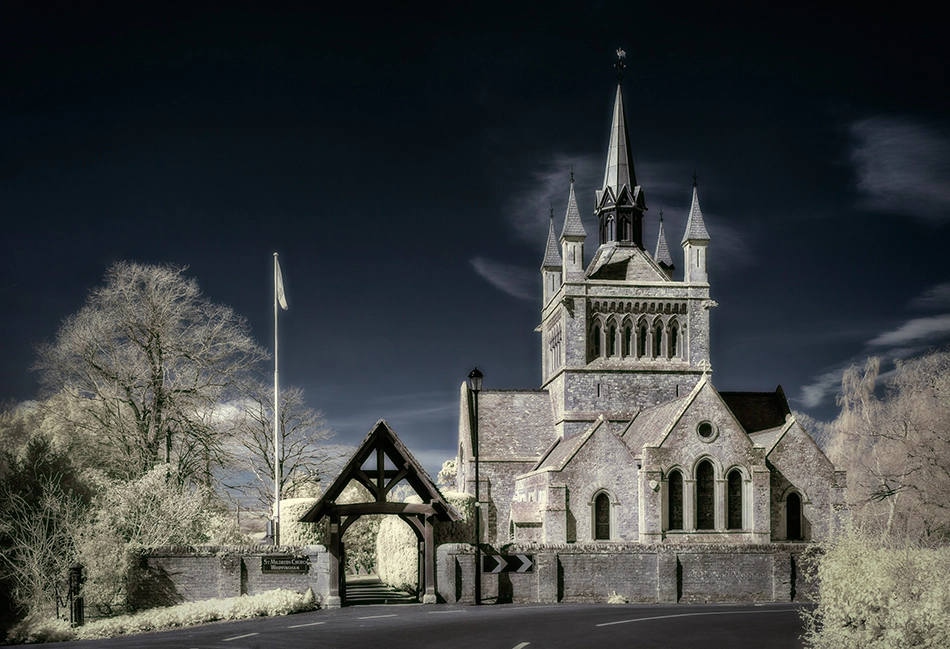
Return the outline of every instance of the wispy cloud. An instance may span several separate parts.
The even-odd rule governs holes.
[[[536,299],[540,294],[538,285],[540,276],[538,272],[515,265],[475,256],[470,262],[476,272],[494,286],[500,290],[516,298],[528,300]]]
[[[550,210],[553,206],[557,227],[562,224],[566,210],[570,186],[570,177],[572,166],[575,173],[575,190],[582,218],[588,217],[589,206],[592,202],[593,190],[599,185],[603,171],[603,161],[593,154],[571,155],[557,152],[528,173],[528,181],[520,191],[515,191],[504,208],[507,219],[519,237],[542,247],[548,230]],[[585,225],[590,233],[592,227]]]
[[[945,282],[927,288],[918,296],[911,300],[910,305],[912,308],[923,309],[937,309],[950,308],[950,282]]]
[[[909,344],[931,343],[944,338],[950,337],[950,314],[943,314],[934,316],[915,318],[904,323],[895,329],[884,333],[869,341],[868,345],[875,347],[903,347]]]
[[[801,391],[800,401],[805,408],[813,408],[818,406],[825,401],[828,396],[836,393],[840,385],[843,372],[851,363],[846,363],[832,370],[815,377],[809,385],[802,386]]]
[[[862,205],[870,209],[906,213],[918,218],[933,222],[950,221],[950,135],[926,124],[908,119],[877,117],[853,123],[850,130],[855,142],[850,155],[857,174],[857,187],[863,194]]]

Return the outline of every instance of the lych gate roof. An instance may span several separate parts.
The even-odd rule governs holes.
[[[301,518],[300,522],[316,522],[333,510],[346,508],[349,513],[366,514],[381,513],[404,514],[432,514],[442,521],[459,520],[462,516],[449,504],[423,468],[396,435],[386,421],[381,419],[372,428],[342,471],[316,504]],[[353,479],[364,486],[374,498],[374,502],[349,504],[343,507],[334,503]],[[404,479],[422,499],[423,505],[387,502],[386,496],[394,486]]]

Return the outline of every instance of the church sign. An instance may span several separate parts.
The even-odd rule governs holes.
[[[302,574],[309,573],[310,569],[310,562],[309,558],[305,556],[283,555],[261,556],[261,572],[265,574]]]
[[[484,555],[482,570],[485,573],[515,572],[520,573],[533,572],[533,568],[534,564],[533,555],[522,555]]]

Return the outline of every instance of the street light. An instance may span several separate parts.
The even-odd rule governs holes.
[[[469,375],[470,388],[473,394],[473,408],[471,418],[472,440],[472,450],[474,461],[475,483],[475,532],[476,550],[475,573],[475,605],[481,605],[481,559],[480,532],[481,514],[479,492],[479,463],[478,440],[478,394],[482,386],[483,375],[476,366]]]

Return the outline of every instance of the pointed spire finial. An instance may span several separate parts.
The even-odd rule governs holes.
[[[626,66],[623,60],[626,55],[625,51],[621,48],[616,49],[617,60],[614,66],[617,70],[617,77],[619,82],[622,78],[623,70]]]
[[[570,180],[571,184],[575,183],[574,182],[574,166],[573,164],[571,165]]]
[[[554,211],[553,204],[550,204],[550,218],[553,222],[554,216]]]
[[[694,188],[697,187],[697,176],[696,171],[694,168],[693,179],[693,186]]]

